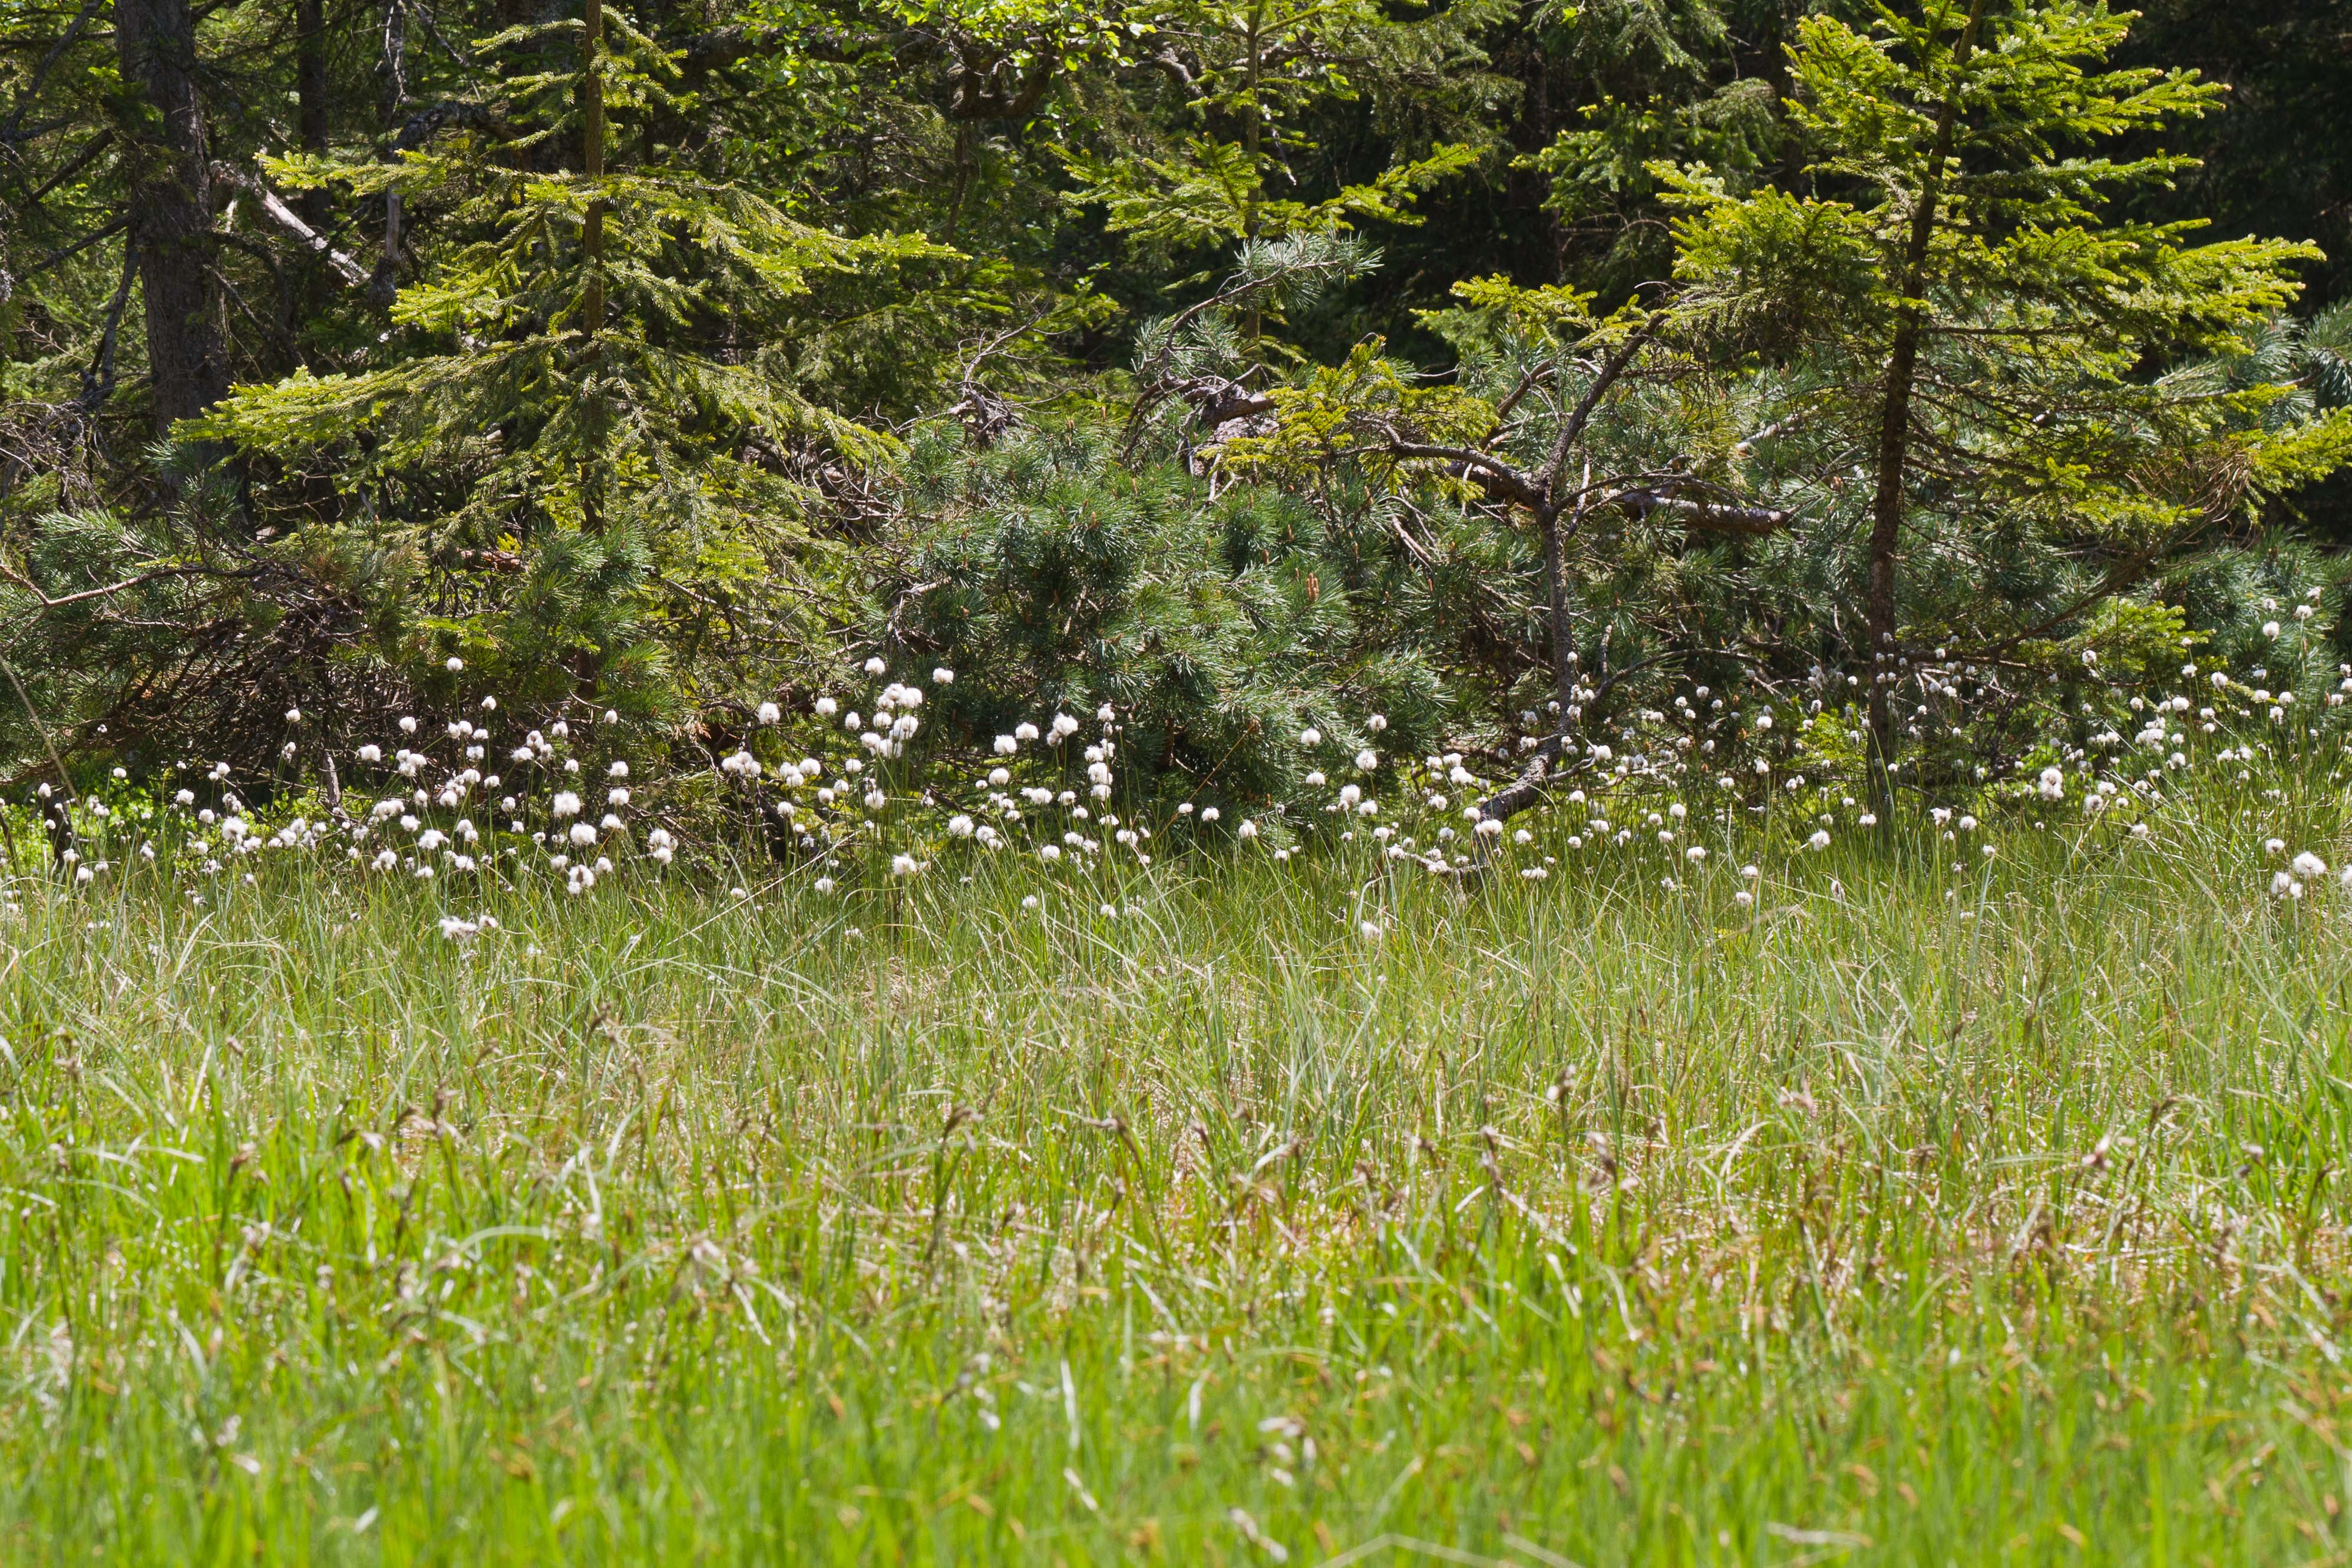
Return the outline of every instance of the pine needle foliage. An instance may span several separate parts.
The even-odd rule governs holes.
[[[1360,744],[1354,726],[1375,711],[1390,720],[1385,746],[1431,744],[1447,717],[1442,685],[1410,622],[1382,600],[1383,581],[1355,569],[1362,541],[1297,498],[1261,486],[1216,488],[1175,463],[1124,464],[1107,434],[1080,429],[1040,432],[987,451],[967,451],[942,438],[919,441],[908,459],[907,506],[935,521],[915,545],[878,616],[895,640],[955,667],[957,681],[935,695],[936,715],[982,744],[1049,706],[1087,719],[1099,704],[1114,704],[1125,727],[1127,764],[1183,800],[1255,806],[1286,802],[1308,763],[1297,737],[1314,726],[1340,744]]]

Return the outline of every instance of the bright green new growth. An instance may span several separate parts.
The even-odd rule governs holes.
[[[2131,19],[2101,5],[1942,1],[1915,18],[1881,6],[1866,34],[1828,16],[1807,18],[1792,48],[1791,127],[1807,149],[1817,195],[1762,187],[1734,196],[1714,177],[1664,169],[1686,212],[1677,225],[1684,311],[1733,352],[1765,366],[1801,361],[1814,371],[1772,428],[1802,443],[1816,429],[1869,453],[1868,546],[1850,591],[1865,604],[1868,653],[1891,662],[1898,648],[1947,639],[1990,652],[2139,578],[2202,531],[2279,489],[2336,466],[2352,448],[2352,413],[2277,420],[2290,385],[2215,390],[2196,378],[2149,379],[2147,362],[2221,349],[2294,300],[2294,266],[2319,256],[2311,245],[2252,239],[2187,244],[2198,225],[2114,219],[2112,204],[2188,167],[2179,156],[2107,157],[2102,145],[2208,112],[2222,91],[2186,72],[2106,68]],[[1899,737],[1879,679],[1871,689],[1875,752],[1891,758]]]
[[[446,207],[448,225],[471,237],[437,258],[428,277],[399,291],[390,319],[421,350],[383,370],[241,388],[200,424],[198,434],[289,461],[329,458],[339,486],[361,497],[393,486],[439,497],[436,515],[404,531],[428,555],[469,549],[523,577],[503,612],[441,630],[530,689],[569,667],[598,670],[626,694],[667,656],[642,636],[641,620],[683,596],[761,591],[771,575],[793,576],[811,552],[809,453],[871,463],[896,449],[891,437],[797,396],[778,337],[812,277],[954,255],[914,237],[847,238],[790,216],[748,184],[656,166],[596,172],[544,166],[561,139],[587,135],[572,106],[586,93],[581,24],[570,21],[509,29],[480,47],[524,68],[499,84],[510,131],[448,135],[393,162],[337,163],[296,157],[269,162],[280,181]],[[674,61],[617,12],[605,12],[594,75],[614,116],[692,113]],[[570,68],[546,68],[549,54],[572,55]]]
[[[1073,202],[1105,205],[1111,229],[1174,252],[1233,241],[1340,233],[1363,221],[1412,224],[1416,195],[1475,162],[1480,152],[1470,145],[1441,143],[1419,156],[1401,155],[1373,177],[1314,202],[1269,195],[1269,184],[1295,185],[1291,165],[1317,149],[1297,123],[1320,104],[1358,98],[1359,79],[1465,69],[1478,59],[1468,40],[1486,18],[1487,6],[1471,5],[1440,17],[1404,22],[1369,0],[1187,0],[1143,30],[1176,78],[1190,114],[1205,125],[1163,156],[1068,159],[1079,183]]]

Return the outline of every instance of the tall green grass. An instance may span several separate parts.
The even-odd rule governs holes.
[[[2343,859],[2341,797],[2275,780],[2292,798],[2220,792],[2144,842],[2012,826],[1990,860],[1932,834],[1811,853],[1713,827],[1702,873],[1658,849],[1567,852],[1551,880],[1454,883],[1359,857],[1164,864],[1092,883],[1023,862],[828,898],[791,882],[741,901],[672,881],[610,879],[588,895],[320,877],[295,853],[259,856],[254,883],[138,870],[78,893],[20,879],[0,983],[0,1555],[12,1562],[1009,1562],[2279,1563],[2347,1554],[2347,1146],[2352,1146],[2351,898],[2272,899],[2267,832]],[[500,923],[467,944],[436,930],[449,910]],[[1733,901],[1748,859],[1764,869],[1752,910]]]

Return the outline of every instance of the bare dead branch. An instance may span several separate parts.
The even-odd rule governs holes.
[[[213,164],[214,177],[256,198],[266,215],[311,252],[325,260],[347,285],[359,286],[369,282],[369,270],[315,230],[260,179],[224,162]]]

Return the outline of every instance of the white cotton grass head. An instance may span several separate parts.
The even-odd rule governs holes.
[[[869,676],[879,677],[885,674],[887,667],[885,661],[877,656],[867,658],[863,666],[864,673]]]
[[[931,671],[931,679],[935,685],[952,685],[956,678],[956,674],[952,669],[946,666],[938,666]]]
[[[2326,862],[2312,852],[2307,851],[2297,853],[2291,863],[2291,868],[2294,875],[2305,880],[2315,880],[2326,875],[2328,868]]]
[[[1308,747],[1318,746],[1322,740],[1322,736],[1318,729],[1309,727],[1300,732],[1298,738],[1301,745]]]

